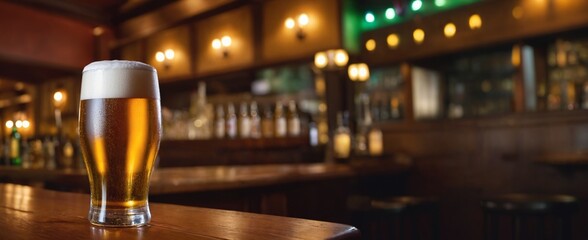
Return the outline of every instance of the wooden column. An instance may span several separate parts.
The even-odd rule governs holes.
[[[405,62],[400,65],[400,69],[401,73],[404,83],[404,91],[405,95],[404,104],[404,121],[407,122],[414,122],[413,94],[412,73],[411,65]]]
[[[323,71],[324,77],[326,84],[326,92],[327,114],[330,137],[334,131],[336,127],[336,117],[338,112],[348,111],[349,107],[346,99],[347,87],[345,73],[344,69],[329,69]]]

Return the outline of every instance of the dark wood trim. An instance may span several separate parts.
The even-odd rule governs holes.
[[[189,52],[189,56],[191,64],[190,69],[190,74],[194,76],[197,72],[197,45],[198,47],[197,36],[198,32],[196,29],[198,25],[194,23],[193,23],[189,25],[189,37],[188,35],[189,41],[189,48],[188,46]]]
[[[131,42],[151,36],[159,32],[175,27],[188,24],[194,24],[196,21],[244,6],[254,0],[244,0],[240,1],[226,0],[224,2],[210,8],[204,9],[194,15],[185,15],[188,14],[174,16],[175,20],[170,20],[167,22],[160,22],[161,15],[172,14],[182,14],[177,12],[170,13],[170,10],[163,9],[150,13],[153,17],[145,16],[145,15],[122,22],[117,29],[118,35],[119,36],[118,40],[113,47],[118,48]],[[151,26],[147,29],[143,26],[147,24],[147,25]]]
[[[584,13],[588,10],[588,2],[559,3],[543,16],[524,17],[520,20],[514,19],[511,14],[513,7],[519,4],[526,4],[519,1],[484,1],[428,16],[421,16],[408,22],[366,32],[362,35],[362,43],[369,39],[376,39],[379,46],[386,46],[386,36],[391,33],[398,33],[401,37],[401,45],[395,49],[390,49],[386,47],[378,48],[372,52],[362,51],[362,57],[372,66],[397,63],[405,61],[411,61],[463,51],[508,43],[513,43],[522,40],[563,33],[568,31],[585,29],[588,24],[588,15]],[[482,17],[482,29],[470,30],[468,23],[469,16],[475,13]],[[412,31],[417,27],[421,28],[427,33],[423,44],[415,44],[412,39]],[[457,27],[457,34],[448,40],[443,34],[443,27],[448,22],[454,22]]]
[[[513,45],[513,49],[511,51],[511,62],[513,62],[513,67],[515,68],[515,72],[513,76],[514,89],[513,94],[513,108],[514,112],[518,113],[525,112],[526,108],[525,101],[525,88],[524,79],[525,77],[523,71],[524,62],[522,54],[524,45],[521,43]],[[514,65],[513,59],[518,56],[518,65]],[[518,47],[518,53],[513,50]]]
[[[535,112],[515,113],[503,115],[482,117],[478,118],[459,119],[425,120],[409,122],[382,122],[375,124],[385,132],[427,132],[435,130],[444,131],[463,131],[468,129],[487,128],[503,128],[540,127],[554,125],[588,123],[588,110],[575,110],[571,111],[551,111]]]
[[[412,66],[408,63],[402,63],[400,66],[400,70],[404,83],[404,91],[405,95],[404,104],[404,122],[414,122],[414,118],[413,97],[413,89],[412,70]]]
[[[254,1],[251,5],[251,11],[253,22],[252,29],[254,57],[253,56],[254,62],[262,61],[263,53],[262,55],[263,47],[263,9],[262,2],[258,1]]]
[[[58,1],[48,0],[10,0],[9,2],[41,10],[42,11],[54,13],[54,14],[70,18],[78,19],[91,25],[102,25],[113,26],[112,21],[113,13],[109,13],[104,11],[82,5],[77,1],[72,1],[62,0]]]

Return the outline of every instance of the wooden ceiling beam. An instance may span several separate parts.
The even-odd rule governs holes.
[[[73,1],[61,0],[57,1],[53,0],[9,0],[9,2],[22,5],[44,11],[54,13],[54,14],[80,20],[87,23],[97,25],[103,25],[112,26],[113,13],[104,11],[97,7],[91,7],[83,5]]]

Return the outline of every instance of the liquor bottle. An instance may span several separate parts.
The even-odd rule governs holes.
[[[351,134],[349,129],[346,125],[343,114],[339,113],[337,115],[337,127],[334,133],[334,144],[333,142],[334,157],[338,159],[345,159],[349,158],[350,154],[351,140]]]
[[[274,120],[270,105],[266,105],[264,109],[264,113],[261,125],[262,125],[262,136],[265,138],[270,138],[274,137]]]
[[[14,166],[20,166],[22,165],[22,161],[20,153],[21,141],[21,136],[19,132],[17,130],[16,126],[13,126],[12,131],[10,137],[10,155],[9,153],[10,159],[10,164]]]
[[[368,134],[368,138],[369,154],[372,156],[381,156],[383,153],[383,136],[382,131],[378,128],[374,126],[371,126],[371,128]]]
[[[9,152],[10,147],[9,146],[9,141],[7,136],[6,138],[2,138],[1,150],[2,164],[0,165],[4,165],[8,166],[10,165]]]
[[[35,140],[31,142],[31,167],[37,169],[43,168],[45,164],[45,160],[43,154],[43,149],[42,140],[38,139]]]
[[[207,112],[206,101],[206,84],[203,82],[199,82],[197,94],[192,96],[192,105],[190,111],[191,118],[189,126],[189,139],[208,139],[211,137],[211,133],[209,120]]]
[[[43,143],[44,152],[45,158],[45,168],[51,170],[57,169],[56,168],[57,164],[55,150],[55,141],[50,137],[46,137]]]
[[[240,109],[238,122],[239,136],[242,138],[248,138],[250,137],[251,129],[250,118],[248,112],[247,103],[243,101],[240,105]]]
[[[299,136],[301,131],[300,120],[300,119],[299,115],[297,111],[296,102],[294,101],[290,101],[289,104],[289,113],[287,121],[288,129],[287,127],[288,135],[291,136]]]
[[[31,166],[31,161],[30,154],[31,156],[30,146],[28,141],[26,138],[22,137],[20,143],[20,154],[21,162],[20,166],[24,168],[30,168]]]
[[[227,137],[231,139],[235,139],[237,136],[237,118],[235,112],[235,108],[233,104],[229,103],[227,107],[226,127],[226,131]]]
[[[74,163],[73,154],[74,156],[74,150],[73,145],[70,138],[66,137],[65,143],[63,144],[62,149],[62,164],[63,168],[67,169],[71,169],[73,167]]]
[[[251,131],[251,137],[254,138],[260,138],[261,136],[261,122],[260,115],[259,115],[257,103],[253,101],[250,106],[250,121],[251,127],[250,125]]]
[[[284,112],[283,106],[281,102],[276,103],[274,119],[275,121],[275,137],[285,137],[287,133],[287,127],[286,118]]]
[[[215,128],[215,137],[220,139],[225,137],[225,119],[223,106],[220,104],[216,106]]]
[[[315,122],[310,122],[309,125],[309,141],[311,146],[315,147],[319,145],[319,135],[317,126]]]
[[[358,122],[357,131],[355,138],[354,152],[358,155],[367,155],[368,151],[368,129],[372,124],[372,119],[371,110],[369,104],[369,97],[365,94],[360,96],[359,101],[360,103],[359,112],[362,112],[362,114],[358,114],[359,116]]]

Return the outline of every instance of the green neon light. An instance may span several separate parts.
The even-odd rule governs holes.
[[[421,0],[414,0],[411,5],[411,7],[413,11],[417,11],[421,9],[423,5],[423,4]]]
[[[371,23],[375,21],[375,17],[373,13],[371,12],[367,12],[365,15],[365,21],[369,23]]]
[[[362,6],[363,0],[341,0],[342,4],[342,28],[343,46],[350,54],[359,53],[364,46],[361,37],[364,32],[407,22],[412,20],[416,16],[427,16],[483,1],[485,0],[416,0],[406,1],[410,4],[401,6],[409,9],[394,9],[394,17],[392,17],[391,8],[380,9],[376,9],[372,6]],[[412,9],[412,5],[418,1],[421,7],[416,11]],[[404,15],[397,15],[396,12],[404,11]],[[365,9],[371,9],[370,11],[364,12]],[[384,16],[380,15],[384,12]],[[369,22],[371,19],[374,21]]]
[[[390,20],[395,18],[396,17],[396,13],[394,8],[389,8],[387,9],[386,9],[385,13],[385,17]]]
[[[445,6],[446,2],[446,0],[435,0],[435,2],[434,2],[437,7],[440,7]]]

